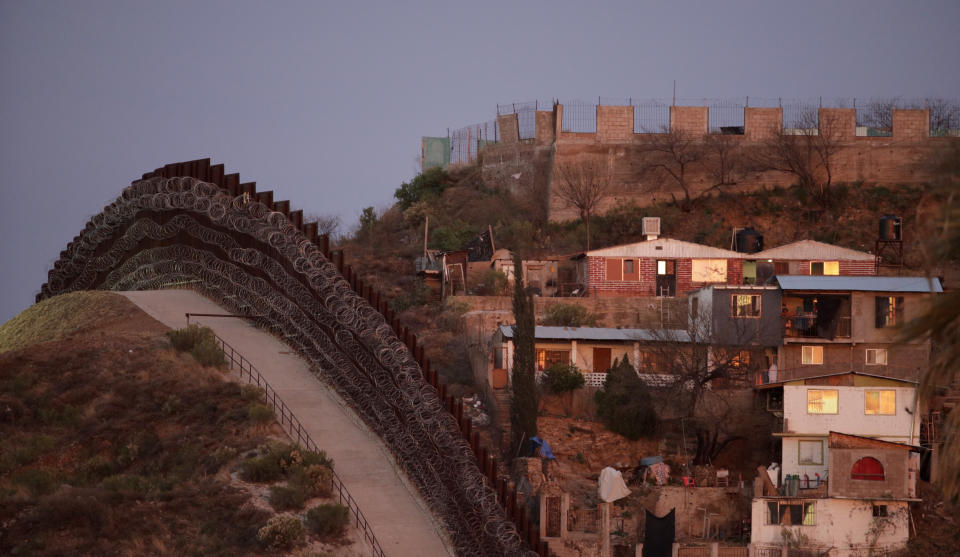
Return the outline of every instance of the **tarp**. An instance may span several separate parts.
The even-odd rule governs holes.
[[[627,496],[631,493],[627,487],[620,472],[610,467],[606,467],[600,472],[599,481],[598,492],[601,499],[606,502],[613,502]]]
[[[672,557],[672,547],[675,537],[675,509],[671,509],[669,513],[663,517],[657,517],[649,511],[645,511],[645,533],[642,554],[643,557]]]
[[[654,464],[663,462],[663,456],[653,456],[651,457],[647,457],[641,458],[640,465],[643,466],[650,466]]]
[[[530,438],[530,440],[533,444],[535,452],[538,452],[540,457],[549,459],[556,460],[556,458],[551,449],[548,443],[545,439],[541,439],[535,436]]]

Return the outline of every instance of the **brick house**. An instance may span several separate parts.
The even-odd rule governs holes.
[[[593,250],[572,257],[577,264],[577,274],[579,282],[584,285],[588,296],[679,296],[711,284],[741,284],[743,277],[743,254],[736,252],[669,238],[657,238],[635,243]]]
[[[783,342],[778,355],[778,375],[759,378],[760,383],[781,381],[850,371],[911,380],[915,380],[928,364],[930,356],[930,343],[928,339],[899,342],[901,326],[924,312],[933,294],[942,292],[939,280],[920,277],[855,276],[776,276],[781,291],[781,317],[783,325]]]
[[[873,254],[841,247],[812,240],[803,240],[765,250],[746,256],[743,265],[744,282],[750,284],[754,283],[761,284],[774,275],[806,275],[867,276],[876,274],[876,258]]]

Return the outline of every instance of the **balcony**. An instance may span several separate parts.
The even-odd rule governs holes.
[[[851,338],[851,319],[850,315],[835,317],[830,320],[824,320],[815,313],[806,313],[795,316],[784,318],[784,339],[798,338],[802,339],[845,340]]]

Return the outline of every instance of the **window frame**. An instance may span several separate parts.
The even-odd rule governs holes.
[[[870,456],[864,456],[855,461],[851,468],[850,475],[851,480],[870,481],[876,481],[885,482],[885,468],[880,460]],[[855,471],[862,462],[868,464],[867,460],[874,462],[880,467],[880,474],[873,473],[859,472]]]
[[[801,345],[801,365],[823,365],[824,359],[823,346],[819,345]],[[812,357],[808,358],[806,357],[808,349]],[[819,354],[819,358],[814,358],[813,356]],[[818,359],[820,361],[813,361]]]
[[[737,319],[748,319],[746,318],[758,319],[762,317],[762,296],[759,294],[744,294],[730,293],[731,317]],[[756,304],[752,302],[746,306],[742,306],[738,303],[740,298],[749,298],[756,298]],[[755,306],[756,309],[756,314],[738,314],[737,310],[742,307],[749,308],[751,312]]]
[[[811,276],[839,276],[839,260],[813,260],[809,262],[808,270]],[[822,272],[814,274],[814,265],[819,263],[821,271]],[[828,272],[828,266],[830,271],[836,271],[834,272]]]
[[[797,460],[799,465],[818,465],[822,466],[824,463],[824,440],[799,439],[797,447]],[[801,449],[801,443],[816,444],[819,446],[819,462],[813,460],[807,461],[803,460],[802,456],[803,452]]]
[[[546,348],[538,348],[535,353],[536,357],[536,371],[545,371],[555,364],[560,363],[569,364],[571,360],[571,349],[566,350]],[[561,357],[559,360],[553,361],[553,358],[548,358],[548,354],[559,354],[564,354],[565,358]]]
[[[839,415],[839,389],[807,389],[807,414],[812,415]],[[816,392],[822,393],[834,393],[836,403],[835,401],[834,411],[811,411],[811,395]],[[823,394],[821,394],[821,400],[819,404],[825,407]]]
[[[904,309],[904,296],[875,296],[875,328],[879,329],[886,328],[898,328],[902,326],[905,320]]]
[[[816,521],[815,500],[799,500],[781,501],[767,501],[766,523],[769,525],[792,526],[816,526]],[[785,523],[783,519],[791,515],[789,510],[783,511],[784,508],[788,509],[791,507],[800,507],[800,519],[799,524]],[[771,514],[776,507],[776,514]]]
[[[864,358],[865,365],[874,366],[884,366],[888,365],[888,352],[887,348],[866,348],[865,351],[865,360]],[[874,361],[871,363],[869,356],[870,352],[874,354]],[[882,362],[877,362],[879,354],[882,354]]]
[[[895,389],[871,389],[864,392],[864,414],[870,416],[894,416],[897,414],[896,391]],[[890,393],[893,397],[893,412],[883,412],[883,393]],[[872,394],[878,395],[877,402],[877,411],[873,412],[870,412],[868,406],[868,397]]]

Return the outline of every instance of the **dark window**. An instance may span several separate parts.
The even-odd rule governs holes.
[[[884,481],[884,470],[882,464],[877,460],[871,457],[863,457],[855,462],[851,474],[852,479],[876,481]]]
[[[888,517],[887,505],[873,505],[873,517]]]
[[[623,270],[625,274],[632,274],[634,271],[634,260],[630,259],[626,259],[625,261],[624,259],[624,265]]]
[[[875,299],[875,328],[897,327],[903,324],[904,316],[904,297],[882,296],[877,296]]]

